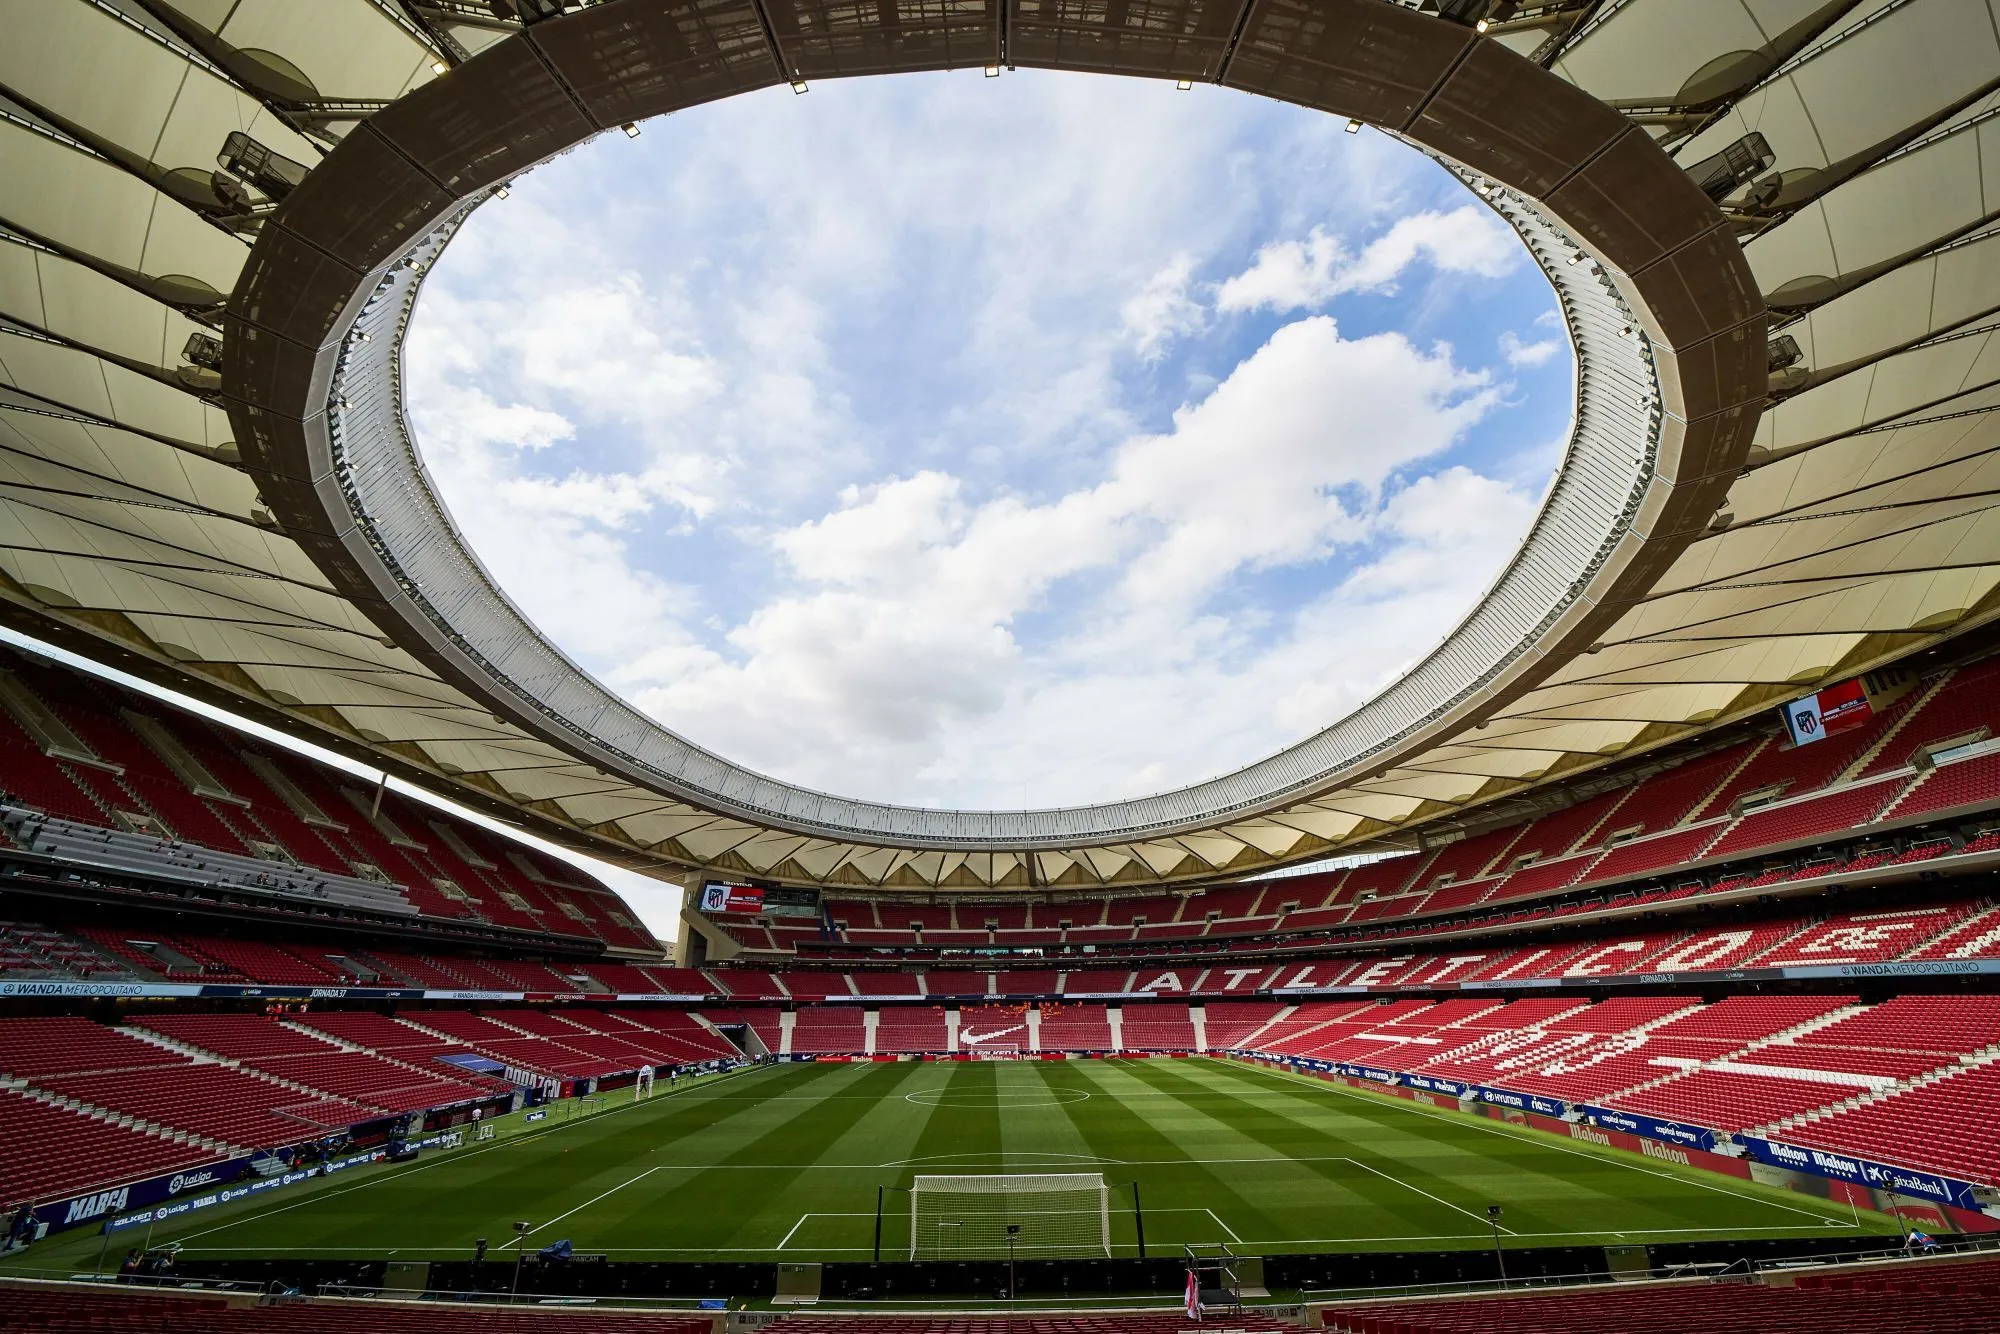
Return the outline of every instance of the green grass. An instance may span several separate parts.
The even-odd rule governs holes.
[[[878,1186],[907,1187],[915,1173],[1101,1171],[1112,1185],[1114,1253],[1136,1254],[1130,1183],[1140,1183],[1148,1248],[1161,1255],[1183,1243],[1227,1242],[1241,1254],[1471,1248],[1490,1245],[1486,1205],[1501,1203],[1507,1246],[1894,1233],[1891,1220],[1779,1189],[1716,1176],[1498,1123],[1232,1062],[1206,1059],[787,1065],[716,1079],[640,1104],[616,1093],[596,1117],[519,1127],[495,1141],[429,1152],[416,1164],[370,1168],[172,1221],[152,1239],[182,1241],[190,1257],[280,1256],[466,1258],[479,1235],[503,1256],[513,1219],[532,1221],[535,1248],[561,1237],[617,1260],[866,1260],[870,1255]],[[885,1215],[883,1259],[909,1256],[908,1196],[892,1190]],[[37,1267],[94,1259],[101,1238],[86,1234],[30,1251]]]

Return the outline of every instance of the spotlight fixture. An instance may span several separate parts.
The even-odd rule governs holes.
[[[1346,123],[1345,128],[1345,132],[1349,134],[1355,134],[1362,128],[1363,122],[1357,118],[1350,118]]]
[[[1190,80],[1178,80],[1176,86],[1179,91],[1188,91],[1192,89],[1194,83]]]
[[[1490,21],[1485,18],[1480,18],[1475,25],[1475,31],[1481,34],[1486,33],[1489,29],[1490,25]]]
[[[995,65],[988,65],[984,67],[984,76],[987,78],[997,78],[1001,72],[999,66]]]
[[[509,189],[507,185],[503,184],[495,188],[494,194],[497,199],[506,200],[509,196]]]
[[[639,138],[640,130],[638,125],[635,121],[622,124],[621,128],[628,138]]]
[[[444,61],[440,59],[432,62],[430,66],[431,70],[434,75],[443,75],[449,71],[450,66]]]
[[[791,82],[790,86],[795,95],[804,95],[808,90],[808,85],[804,80],[800,79]]]

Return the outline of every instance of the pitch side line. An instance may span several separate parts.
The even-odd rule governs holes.
[[[1810,1237],[1814,1230],[1801,1224],[1720,1229],[1697,1228],[1527,1232],[1512,1234],[1524,1239],[1555,1238],[1635,1238],[1756,1233],[1787,1233]],[[1444,1241],[1476,1241],[1490,1244],[1490,1231],[1465,1234],[1403,1234],[1314,1238],[1240,1239],[1236,1244],[1260,1247],[1310,1247],[1349,1243],[1380,1243]],[[379,1247],[203,1247],[203,1253],[218,1255],[236,1254],[255,1255],[291,1253],[328,1256],[375,1257],[386,1253]],[[623,1255],[769,1255],[777,1253],[772,1247],[612,1247],[608,1251]],[[813,1248],[811,1254],[871,1254],[873,1246],[825,1246]],[[810,1216],[874,1217],[872,1212],[845,1214],[814,1214]],[[430,1248],[419,1245],[398,1248],[413,1253],[435,1252]],[[1136,1250],[1128,1244],[1116,1243],[1114,1249]],[[1174,1212],[1208,1212],[1193,1207]]]
[[[1544,1147],[1683,1184],[1689,1184],[1836,1225],[1842,1225],[1842,1221],[1828,1214],[1796,1207],[1701,1180],[1622,1161],[1622,1157],[1611,1157],[1587,1152],[1556,1140],[1547,1142],[1537,1139],[1524,1141],[1540,1144]],[[1500,1135],[1521,1143],[1525,1138],[1512,1130],[1481,1124],[1479,1118],[1453,1119],[1434,1111],[1425,1111],[1415,1104],[1398,1101],[1396,1105],[1412,1114],[1450,1124],[1461,1124],[1484,1133]],[[1257,1066],[1245,1068],[1309,1088],[1322,1089],[1361,1101],[1373,1101],[1359,1091],[1328,1082],[1311,1081],[1300,1075]],[[1608,1233],[1568,1235],[1613,1235]]]

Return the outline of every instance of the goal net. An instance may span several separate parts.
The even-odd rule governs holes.
[[[1022,1259],[1111,1255],[1108,1189],[1101,1174],[916,1175],[911,1191],[911,1259],[1004,1258],[1011,1254]]]

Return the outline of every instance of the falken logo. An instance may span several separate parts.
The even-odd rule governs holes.
[[[129,1188],[122,1187],[71,1200],[63,1220],[65,1225],[102,1216],[107,1213],[124,1209],[129,1196]]]
[[[177,1195],[183,1190],[207,1185],[215,1181],[215,1173],[208,1171],[177,1174],[168,1181],[167,1190],[170,1195]]]

